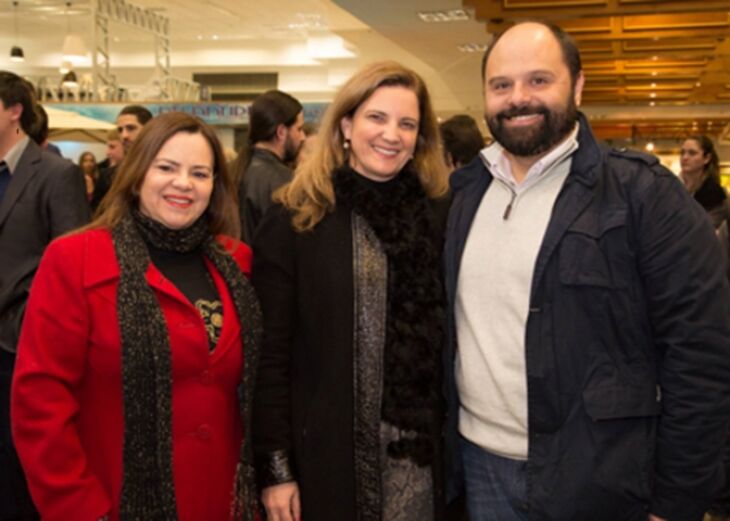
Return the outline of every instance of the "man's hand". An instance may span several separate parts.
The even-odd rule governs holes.
[[[301,521],[301,510],[298,486],[296,482],[290,482],[265,488],[262,492],[262,501],[269,521]]]
[[[665,518],[661,518],[656,516],[652,514],[650,514],[648,520],[649,521],[669,521]]]

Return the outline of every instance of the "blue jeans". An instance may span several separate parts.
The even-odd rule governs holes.
[[[500,457],[489,452],[461,437],[461,452],[463,461],[466,487],[466,502],[470,521],[528,521],[526,494],[526,462]]]

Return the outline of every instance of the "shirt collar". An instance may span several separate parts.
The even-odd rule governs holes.
[[[516,192],[522,191],[536,183],[541,177],[553,167],[572,154],[578,149],[579,145],[577,138],[580,124],[576,122],[575,126],[567,138],[534,164],[528,171],[522,183],[518,184],[513,177],[509,161],[501,144],[495,141],[480,152],[480,156],[492,175],[508,185]]]
[[[28,144],[30,139],[27,135],[20,140],[9,150],[4,158],[1,159],[6,163],[11,174],[12,175],[16,169],[19,161]]]

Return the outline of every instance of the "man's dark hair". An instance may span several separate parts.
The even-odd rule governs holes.
[[[148,109],[140,105],[127,105],[119,112],[118,116],[125,115],[132,115],[136,116],[137,120],[141,125],[145,125],[148,121],[152,119],[153,115]]]
[[[28,81],[15,74],[8,71],[0,71],[0,99],[6,108],[19,104],[22,106],[22,113],[20,119],[20,124],[23,130],[28,134],[31,132],[36,119],[35,108],[35,98],[32,86]]]
[[[485,75],[487,62],[493,48],[507,31],[519,25],[526,23],[535,23],[543,26],[549,29],[561,47],[564,62],[568,68],[571,76],[572,83],[575,83],[582,69],[580,54],[576,43],[572,37],[560,27],[554,24],[538,20],[527,20],[518,23],[502,31],[495,36],[483,55],[481,67],[482,81],[485,81]]]
[[[42,145],[47,140],[49,133],[49,119],[46,110],[39,104],[35,104],[35,113],[36,119],[32,127],[27,133],[32,140],[39,145]]]
[[[259,142],[268,141],[275,137],[278,126],[282,124],[288,127],[294,124],[298,115],[303,109],[301,103],[291,95],[278,90],[271,90],[255,98],[249,110],[249,145],[253,145]]]
[[[449,154],[454,165],[466,165],[475,157],[484,146],[484,140],[475,120],[471,117],[467,115],[456,115],[441,123],[440,128],[440,132],[445,152]]]

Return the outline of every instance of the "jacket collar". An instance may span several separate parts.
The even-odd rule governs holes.
[[[283,165],[285,164],[279,156],[273,152],[267,149],[259,147],[254,146],[252,150],[252,158],[256,158],[268,162],[274,162],[279,163]]]

